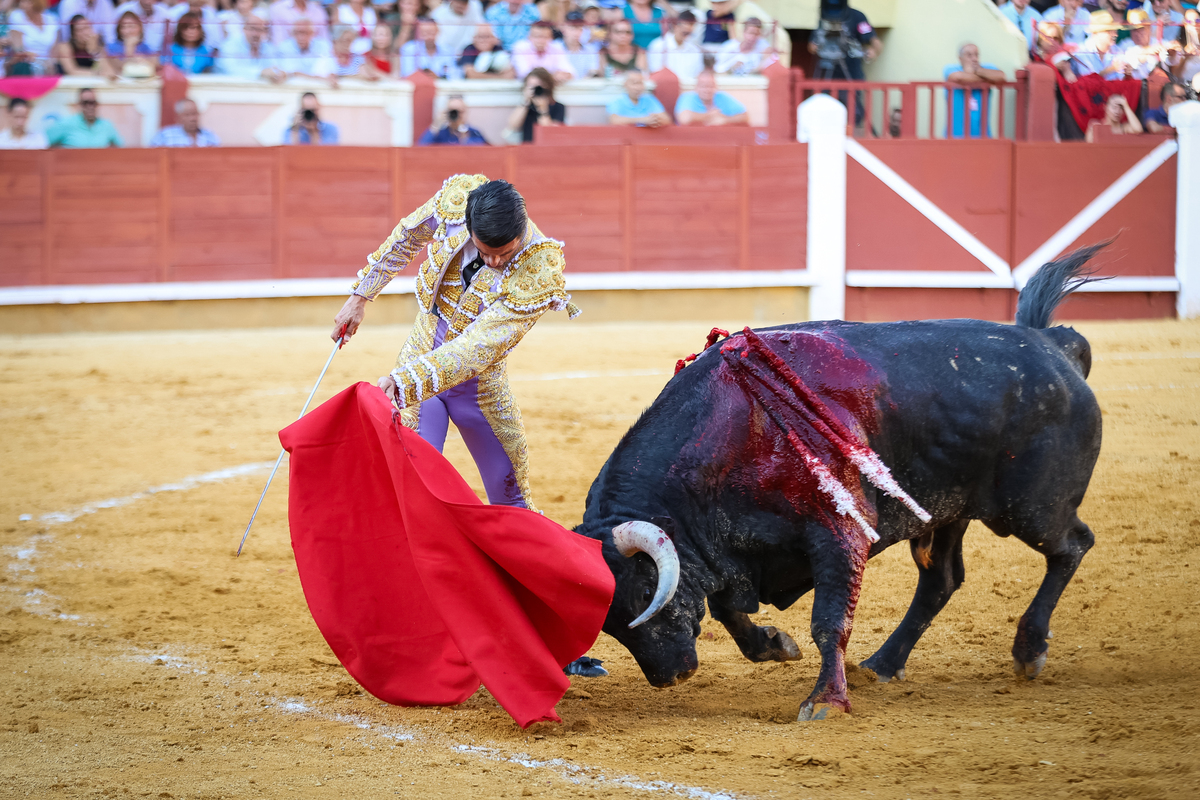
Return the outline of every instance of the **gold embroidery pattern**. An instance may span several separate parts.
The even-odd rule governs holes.
[[[464,224],[468,196],[472,190],[489,181],[486,176],[479,174],[474,175],[458,174],[452,176],[447,179],[435,197],[439,228],[443,229],[448,226]]]
[[[432,238],[435,197],[402,220],[374,254],[368,257],[366,266],[358,274],[358,278],[352,286],[351,292],[373,300],[396,275],[407,266]]]
[[[566,292],[563,274],[565,263],[562,251],[562,243],[548,238],[532,245],[520,254],[503,279],[501,290],[502,301],[509,309],[519,312],[543,311],[553,307],[557,309],[565,308],[570,298]]]

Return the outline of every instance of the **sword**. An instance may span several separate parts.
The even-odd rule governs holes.
[[[235,558],[240,555],[260,507],[285,454],[285,449],[281,448],[280,453],[272,469],[265,486],[241,540]],[[342,345],[344,339],[345,327],[343,327],[332,351],[314,385],[300,413],[298,419],[303,417],[330,365],[334,357]]]

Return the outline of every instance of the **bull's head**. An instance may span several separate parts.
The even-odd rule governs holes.
[[[679,597],[681,568],[680,558],[669,536],[660,528],[648,522],[635,521],[621,524],[612,529],[612,541],[620,558],[608,557],[617,588],[603,629],[630,650],[651,684],[660,687],[670,686],[692,677],[698,665],[695,643],[704,609],[704,594],[685,584]]]

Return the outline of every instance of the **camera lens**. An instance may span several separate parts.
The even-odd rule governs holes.
[[[450,109],[447,114],[448,119],[453,122],[459,119],[459,109]]]
[[[314,110],[310,109],[304,109],[303,114],[303,119],[307,122],[311,122],[315,120],[317,116]]]

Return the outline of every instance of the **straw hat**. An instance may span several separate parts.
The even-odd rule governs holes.
[[[1123,27],[1120,23],[1116,22],[1110,12],[1106,11],[1096,11],[1090,15],[1089,33],[1094,34],[1106,31],[1119,31]]]
[[[1127,21],[1129,25],[1137,27],[1149,24],[1150,19],[1147,13],[1140,8],[1132,10],[1127,13]]]

